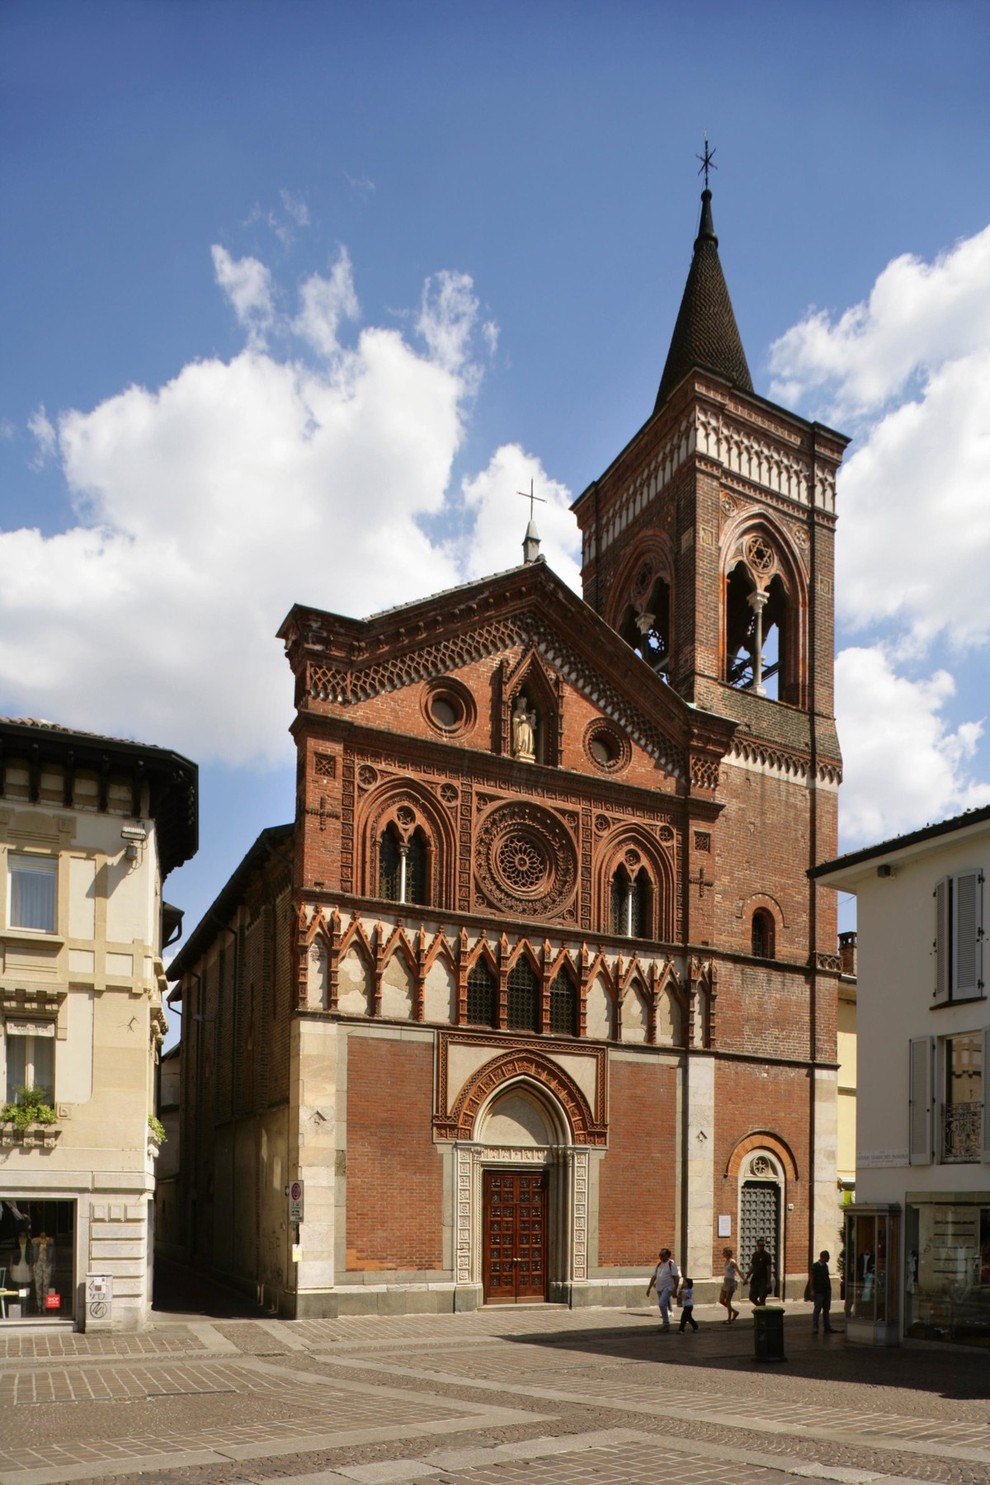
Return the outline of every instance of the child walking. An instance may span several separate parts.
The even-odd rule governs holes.
[[[680,1295],[680,1302],[682,1309],[679,1331],[684,1332],[688,1323],[695,1332],[699,1329],[698,1325],[693,1316],[693,1280],[689,1277],[685,1277],[682,1284]]]

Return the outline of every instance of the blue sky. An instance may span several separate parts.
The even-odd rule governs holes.
[[[5,287],[0,328],[0,709],[175,747],[201,763],[203,848],[167,885],[191,928],[260,829],[292,816],[291,679],[274,633],[293,600],[360,615],[518,560],[530,477],[550,500],[539,516],[548,560],[573,581],[576,551],[570,504],[650,414],[687,269],[698,216],[697,158],[706,132],[715,147],[714,206],[721,256],[758,391],[854,435],[839,496],[839,717],[846,762],[842,843],[849,848],[989,800],[987,572],[990,568],[990,7],[982,0],[930,3],[497,3],[59,3],[0,0],[0,269]]]

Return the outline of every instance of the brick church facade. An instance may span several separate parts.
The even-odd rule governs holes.
[[[747,1259],[757,1235],[772,1247],[778,1293],[802,1289],[812,1253],[835,1244],[837,929],[832,895],[809,882],[808,868],[835,855],[840,757],[833,716],[833,567],[835,478],[846,440],[755,394],[722,271],[707,188],[691,265],[653,415],[574,506],[583,541],[583,600],[540,560],[532,524],[519,567],[361,621],[296,605],[280,629],[295,680],[296,820],[263,833],[172,967],[184,1013],[181,1160],[186,1255],[292,1315],[470,1308],[486,1303],[639,1304],[658,1246],[668,1243],[705,1298],[714,1296],[726,1243]],[[303,1183],[302,1222],[292,1223],[286,1188]]]

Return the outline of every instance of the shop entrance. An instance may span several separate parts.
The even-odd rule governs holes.
[[[0,1199],[0,1321],[72,1319],[74,1315],[75,1272],[75,1228],[76,1202],[66,1200],[40,1200],[23,1196],[5,1195]]]
[[[531,1171],[486,1170],[483,1174],[483,1285],[485,1303],[512,1303],[544,1301],[547,1296],[547,1207],[549,1180],[547,1170]]]

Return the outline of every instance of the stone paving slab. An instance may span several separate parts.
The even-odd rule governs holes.
[[[231,1421],[192,1433],[162,1431],[160,1421],[139,1435],[102,1435],[94,1439],[79,1439],[70,1414],[56,1411],[43,1443],[16,1439],[16,1421],[30,1410],[25,1397],[8,1413],[0,1455],[0,1485],[57,1485],[64,1481],[202,1464],[278,1456],[347,1447],[534,1421],[532,1412],[458,1400],[275,1366],[245,1359],[237,1365],[143,1368],[78,1369],[70,1384],[67,1367],[52,1378],[46,1401],[106,1401],[207,1392],[234,1394],[250,1417],[249,1422]],[[290,1403],[296,1415],[288,1418],[265,1417],[264,1397]],[[48,1374],[31,1373],[27,1378],[13,1377],[15,1395],[20,1383],[30,1384],[33,1403]],[[60,1421],[66,1438],[52,1438],[54,1419]]]
[[[494,1383],[500,1393],[517,1394],[550,1402],[600,1406],[605,1399],[610,1408],[670,1420],[676,1429],[689,1428],[698,1419],[712,1418],[722,1426],[742,1431],[820,1439],[828,1442],[857,1441],[868,1435],[871,1448],[926,1454],[934,1444],[945,1457],[986,1464],[990,1480],[990,1424],[969,1424],[955,1420],[936,1420],[881,1411],[850,1413],[845,1408],[797,1403],[780,1403],[763,1398],[737,1410],[727,1407],[725,1395],[700,1389],[678,1390],[665,1386],[646,1401],[634,1395],[629,1380],[597,1381],[593,1392],[535,1385],[529,1381],[509,1380],[504,1366],[496,1367],[499,1377],[477,1375],[467,1378],[462,1371],[440,1371],[438,1361],[434,1366],[391,1364],[390,1374],[490,1392]],[[378,1370],[380,1362],[350,1357],[331,1357],[330,1364],[338,1368]]]
[[[855,1485],[919,1485],[919,1481],[985,1485],[990,1479],[990,1357],[975,1351],[961,1358],[950,1349],[857,1353],[838,1336],[812,1344],[799,1312],[788,1315],[785,1336],[794,1367],[758,1367],[752,1358],[752,1326],[722,1328],[712,1317],[695,1337],[658,1337],[653,1312],[546,1310],[289,1322],[268,1319],[175,1323],[138,1336],[76,1336],[71,1331],[0,1332],[0,1350],[25,1350],[0,1367],[0,1485],[48,1485],[126,1477],[176,1485],[193,1469],[190,1485],[244,1485],[291,1478],[294,1485],[400,1485],[420,1479],[446,1485],[630,1485],[641,1480],[683,1485],[765,1485],[813,1478]],[[315,1474],[292,1474],[306,1452],[326,1468]]]

